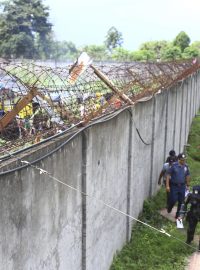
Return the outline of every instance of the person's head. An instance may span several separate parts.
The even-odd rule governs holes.
[[[200,186],[198,184],[197,186],[193,186],[192,188],[193,194],[200,194]]]
[[[176,155],[175,150],[170,150],[169,152],[169,156],[175,157]]]
[[[184,153],[180,153],[178,156],[178,160],[179,164],[184,165],[185,163],[186,157]]]

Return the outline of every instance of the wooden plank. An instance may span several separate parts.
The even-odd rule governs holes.
[[[128,96],[123,93],[120,92],[117,88],[108,78],[108,77],[95,67],[92,65],[90,65],[91,67],[94,71],[94,72],[106,85],[122,99],[124,102],[129,104],[130,105],[134,105],[134,103]]]
[[[30,102],[37,94],[37,90],[35,89],[31,89],[31,91],[18,102],[12,110],[12,111],[6,113],[0,120],[0,132],[10,123],[21,110],[27,106]]]

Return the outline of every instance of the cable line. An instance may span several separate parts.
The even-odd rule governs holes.
[[[107,203],[100,199],[95,198],[95,197],[88,194],[76,188],[71,185],[67,184],[53,176],[47,171],[41,168],[30,163],[29,161],[23,160],[14,156],[14,158],[21,162],[21,163],[31,167],[39,171],[40,174],[44,174],[58,183],[63,185],[77,192],[78,193],[88,197],[91,199],[96,200],[96,201],[101,203],[107,207],[115,211],[116,212],[120,213],[120,214],[130,218],[131,219],[140,223],[143,225],[148,227],[148,228],[158,232],[174,239],[182,243],[183,244],[188,246],[196,251],[198,251],[198,249],[188,244],[176,237],[167,232],[163,229],[159,229],[151,225],[136,218],[131,215],[127,214],[127,213],[116,208]],[[11,155],[7,150],[5,150],[8,154],[9,155],[12,157],[12,153]]]

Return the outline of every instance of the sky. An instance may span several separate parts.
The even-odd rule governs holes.
[[[180,31],[186,31],[192,42],[200,39],[200,0],[113,0],[43,0],[43,3],[50,8],[50,21],[53,25],[53,30],[55,34],[55,38],[60,41],[72,41],[78,48],[87,45],[103,45],[108,30],[113,26],[121,33],[124,41],[122,47],[129,50],[137,50],[141,44],[147,41],[162,40],[172,41]]]

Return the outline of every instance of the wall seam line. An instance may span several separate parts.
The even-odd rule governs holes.
[[[86,253],[87,227],[87,196],[84,194],[87,194],[86,182],[87,176],[86,166],[87,164],[87,137],[85,133],[85,131],[83,131],[82,134],[82,179],[81,183],[82,199],[82,270],[87,270]]]
[[[155,114],[156,108],[155,110],[156,104],[156,99],[154,95],[153,102],[153,107],[152,124],[152,139],[151,150],[151,154],[150,159],[151,157],[150,173],[150,181],[149,196],[151,197],[153,194],[153,186],[152,188],[153,182],[153,168],[154,164],[153,160],[154,156],[154,144],[155,136],[154,138],[155,132]]]
[[[129,122],[129,131],[128,154],[128,171],[127,188],[127,215],[129,215],[130,215],[130,199],[131,193],[130,195],[131,187],[131,172],[132,166],[131,168],[132,160],[132,130],[133,118],[132,111],[129,110],[130,115]],[[130,239],[130,218],[127,216],[126,223],[126,241],[128,242]]]

